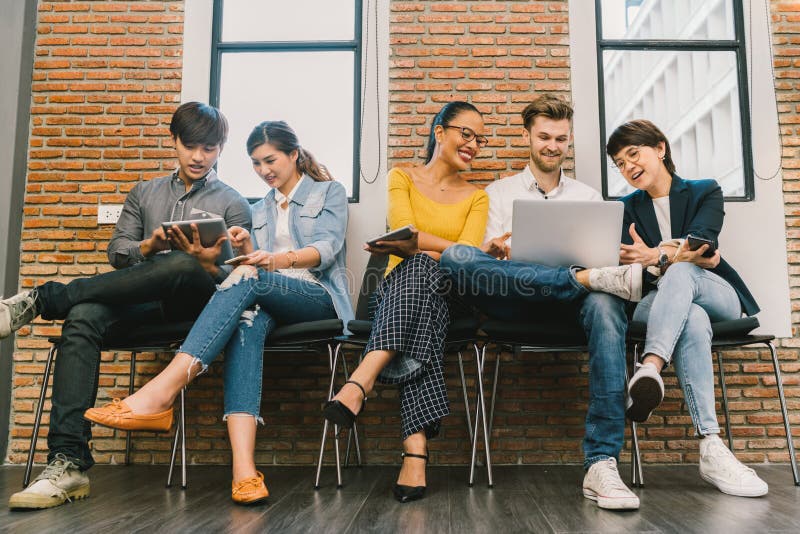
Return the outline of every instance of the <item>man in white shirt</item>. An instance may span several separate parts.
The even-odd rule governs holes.
[[[624,299],[636,300],[635,290],[641,295],[641,265],[637,271],[626,266],[582,270],[572,267],[555,268],[507,260],[511,256],[512,208],[514,199],[581,200],[602,200],[602,196],[593,188],[564,175],[561,166],[566,157],[572,136],[572,108],[566,101],[545,93],[527,106],[522,113],[524,127],[523,136],[530,146],[530,162],[522,172],[494,182],[485,189],[491,197],[485,244],[479,249],[463,245],[452,246],[442,254],[440,265],[455,281],[460,295],[492,318],[510,321],[580,322],[586,334],[589,348],[589,381],[590,399],[583,442],[585,477],[583,483],[584,496],[597,502],[602,509],[637,509],[640,500],[621,480],[616,466],[624,439],[625,415],[625,336],[627,325]],[[547,231],[539,227],[515,231]]]

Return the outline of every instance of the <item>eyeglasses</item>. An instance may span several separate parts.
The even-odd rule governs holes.
[[[458,129],[460,133],[463,140],[468,143],[475,139],[478,147],[481,148],[486,146],[489,141],[487,137],[482,135],[477,135],[471,128],[452,125],[446,125],[445,128],[449,128]]]
[[[641,151],[640,149],[647,145],[637,145],[628,149],[628,151],[620,158],[611,162],[610,167],[620,173],[624,173],[629,162],[632,165],[637,163],[641,155]]]

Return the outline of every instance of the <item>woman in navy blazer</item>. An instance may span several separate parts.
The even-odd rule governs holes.
[[[717,182],[711,179],[686,181],[677,175],[668,140],[656,126],[647,120],[634,120],[619,126],[610,136],[606,149],[616,168],[636,191],[622,199],[625,205],[620,262],[624,264],[640,263],[647,268],[643,299],[636,307],[632,318],[648,325],[643,359],[628,385],[629,398],[626,414],[633,421],[644,422],[663,399],[665,389],[659,371],[673,361],[693,423],[700,438],[700,476],[725,493],[738,496],[757,497],[767,493],[768,487],[753,470],[740,463],[719,437],[720,429],[716,418],[711,347],[711,323],[740,318],[743,312],[751,316],[759,311],[758,305],[737,272],[720,255],[719,249],[710,255],[709,245],[705,244],[693,251],[686,240],[689,235],[708,240],[716,247],[724,216],[723,193]]]

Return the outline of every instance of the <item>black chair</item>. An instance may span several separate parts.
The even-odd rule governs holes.
[[[769,349],[776,381],[776,385],[785,429],[792,473],[795,485],[800,486],[797,465],[778,358],[773,342],[774,335],[751,335],[750,333],[760,325],[757,317],[744,317],[739,319],[712,323],[712,353],[716,353],[721,393],[721,402],[725,416],[725,427],[730,450],[734,450],[730,424],[730,418],[727,401],[727,392],[722,355],[723,350],[751,345],[764,345]],[[637,433],[637,424],[631,421],[633,451],[631,467],[632,471],[632,483],[635,487],[644,485]],[[645,341],[647,324],[642,322],[630,322],[627,336],[634,349],[634,364],[638,359],[640,347]]]
[[[141,352],[175,352],[185,338],[192,326],[193,322],[180,322],[148,325],[135,328],[104,342],[101,351],[130,352],[129,394],[133,393],[136,359],[136,355]],[[63,338],[58,336],[47,339],[51,345],[42,376],[42,383],[37,407],[35,413],[34,424],[22,487],[27,487],[30,479],[43,411],[45,399],[53,361]],[[178,442],[181,438],[182,488],[186,488],[186,470],[184,398],[184,389],[180,394],[180,414],[176,427],[167,482],[167,487],[171,486],[172,477]],[[130,463],[131,435],[129,430],[126,437],[125,466]]]
[[[560,352],[584,352],[588,351],[586,336],[581,326],[576,322],[565,321],[557,322],[544,322],[538,321],[520,322],[496,320],[487,320],[480,325],[480,330],[483,334],[483,342],[479,352],[477,366],[478,395],[472,445],[469,485],[473,485],[476,462],[479,424],[483,433],[488,486],[493,487],[491,456],[491,437],[501,360],[500,354],[505,350],[509,350],[517,354],[521,352],[547,353]],[[487,348],[490,344],[495,345],[497,349],[491,390],[489,416],[486,415],[484,390],[483,383]]]
[[[349,321],[347,326],[351,334],[343,336],[339,339],[343,345],[363,350],[367,345],[372,329],[372,322],[369,318],[369,304],[370,298],[383,279],[388,263],[389,256],[385,255],[371,254],[363,278],[357,302],[354,320]],[[475,353],[476,362],[480,355],[476,344],[475,344],[479,322],[477,318],[469,317],[452,320],[448,328],[448,332],[445,342],[445,352],[457,351],[458,355],[459,372],[468,430],[471,442],[473,438],[473,431],[470,415],[470,410],[465,378],[462,353],[465,348],[471,345]],[[351,446],[351,437],[355,442],[355,448],[359,467],[362,461],[356,425],[354,424],[352,433],[348,437],[347,448],[345,456],[345,466],[349,461]],[[344,364],[344,379],[348,379],[346,364]],[[334,394],[332,381],[331,398]]]

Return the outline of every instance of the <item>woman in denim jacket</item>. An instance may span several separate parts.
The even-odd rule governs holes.
[[[262,353],[265,340],[276,326],[318,320],[339,318],[346,324],[354,315],[348,295],[345,268],[345,237],[347,225],[347,200],[344,187],[331,179],[325,168],[300,146],[295,133],[284,121],[273,121],[260,123],[248,137],[247,148],[255,171],[271,188],[266,197],[253,206],[253,234],[238,226],[229,230],[231,243],[245,256],[207,304],[175,358],[162,372],[132,396],[86,412],[86,418],[100,424],[121,429],[170,430],[173,413],[172,404],[180,390],[205,370],[221,351],[225,350],[224,387],[225,416],[233,453],[232,499],[239,504],[251,504],[266,499],[268,492],[261,473],[256,470],[254,455],[257,422],[264,423],[259,414],[261,397]]]

